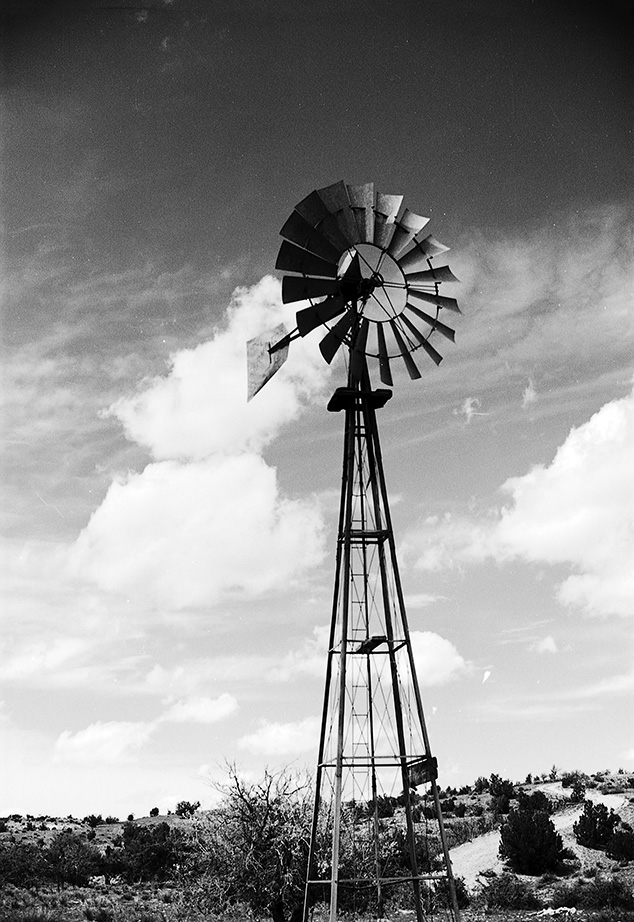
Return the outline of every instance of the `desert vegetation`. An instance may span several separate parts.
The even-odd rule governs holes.
[[[0,819],[0,922],[186,922],[235,922],[246,919],[271,919],[275,922],[297,922],[301,915],[311,812],[311,781],[290,771],[266,772],[257,782],[246,782],[232,765],[220,790],[223,799],[217,809],[202,812],[198,802],[181,801],[164,817],[155,806],[141,819],[90,814],[82,819],[10,815]],[[498,869],[482,866],[474,881],[456,880],[464,920],[523,920],[547,909],[583,922],[624,922],[634,920],[634,775],[623,772],[586,775],[580,772],[560,772],[554,766],[548,773],[528,776],[524,782],[513,782],[494,774],[457,789],[450,786],[439,792],[450,849],[494,838],[498,849]],[[401,798],[384,796],[376,806],[395,870],[405,861]],[[407,922],[412,916],[409,893],[394,892],[385,913]],[[342,849],[342,862],[372,862],[371,848],[357,838],[354,852]],[[342,907],[350,918],[373,918],[376,909],[369,899]],[[424,823],[435,818],[433,804],[415,796],[415,822]],[[346,821],[351,829],[374,805],[347,804]],[[430,836],[422,864],[433,869],[440,845]],[[425,893],[430,907],[439,908],[444,896],[441,889]],[[611,797],[623,805],[617,810],[601,801]],[[323,917],[323,907],[316,903],[315,918]]]

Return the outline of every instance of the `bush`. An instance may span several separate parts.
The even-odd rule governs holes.
[[[490,795],[494,798],[504,796],[510,799],[515,795],[514,783],[507,779],[502,779],[498,774],[491,774],[488,787]]]
[[[494,814],[503,815],[508,814],[510,810],[510,798],[506,795],[502,794],[491,798],[491,809]]]
[[[501,828],[501,838],[499,850],[500,857],[507,860],[514,871],[521,874],[538,875],[550,870],[557,870],[564,856],[563,843],[547,813],[539,812],[532,813],[519,809],[510,811],[506,821]]]
[[[606,878],[598,877],[586,886],[581,906],[587,909],[634,909],[634,896],[631,889],[621,880],[615,877]]]
[[[613,877],[609,878],[597,877],[589,882],[578,880],[570,885],[564,885],[555,889],[552,901],[553,908],[572,907],[594,910],[613,909],[627,910],[634,909],[634,896],[630,888],[622,881]]]
[[[100,815],[95,815],[94,814],[84,817],[83,822],[89,826],[94,829],[97,826],[103,824],[103,818],[100,813]]]
[[[606,847],[606,855],[612,859],[625,862],[634,860],[634,832],[627,830],[621,829],[615,831],[613,835],[609,840]]]
[[[45,853],[45,859],[58,886],[63,886],[68,883],[78,886],[85,886],[93,875],[98,874],[101,860],[101,855],[96,847],[87,843],[76,833],[69,828],[55,835]]]
[[[312,813],[312,786],[309,780],[286,771],[274,774],[268,771],[260,781],[252,783],[243,780],[235,766],[228,766],[228,782],[218,787],[224,798],[220,808],[195,820],[193,832],[197,850],[197,860],[190,863],[191,882],[187,884],[189,897],[211,916],[241,902],[257,915],[267,914],[280,921],[292,917],[301,916]],[[355,808],[346,813],[354,826]],[[345,862],[345,848],[340,858]]]
[[[150,810],[149,815],[151,817],[157,817],[159,814],[159,809],[158,807],[154,807]]]
[[[541,812],[550,815],[553,811],[553,805],[551,800],[541,791],[536,791],[529,795],[525,794],[522,790],[518,794],[518,803],[519,809],[525,812],[532,813]]]
[[[535,909],[541,906],[540,901],[528,884],[520,880],[513,874],[506,872],[497,877],[493,878],[483,887],[483,895],[485,899],[487,910],[498,909],[516,910],[521,909]]]
[[[483,776],[479,776],[476,780],[474,784],[474,790],[476,794],[481,794],[489,790],[489,783],[488,779]]]
[[[573,826],[573,832],[579,844],[592,849],[604,849],[613,835],[614,831],[620,820],[619,816],[612,810],[608,811],[607,807],[602,803],[594,804],[587,799],[584,803],[584,810],[578,821]]]
[[[181,863],[187,852],[185,840],[179,829],[170,829],[168,824],[163,822],[151,827],[141,826],[128,821],[123,828],[123,861],[122,872],[129,882],[155,880],[162,881],[170,877],[177,865]]]
[[[200,801],[193,803],[184,800],[178,803],[175,810],[176,815],[182,817],[192,817],[200,807]]]

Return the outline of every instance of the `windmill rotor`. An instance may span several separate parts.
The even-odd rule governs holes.
[[[435,266],[432,261],[450,249],[427,232],[428,219],[403,206],[403,196],[382,194],[371,183],[353,185],[340,181],[312,192],[297,204],[279,233],[283,238],[275,266],[285,274],[282,279],[282,303],[309,302],[296,312],[296,329],[282,338],[284,348],[293,338],[305,336],[321,325],[326,329],[319,348],[329,364],[342,347],[378,362],[380,380],[392,386],[391,361],[401,359],[412,379],[422,377],[412,353],[421,350],[438,365],[443,359],[435,344],[438,336],[454,341],[454,330],[439,319],[442,310],[460,313],[456,299],[440,294],[441,285],[459,281],[446,264]],[[282,364],[288,350],[281,352],[271,333],[270,362],[260,348],[258,362],[249,363],[249,397],[254,395]]]

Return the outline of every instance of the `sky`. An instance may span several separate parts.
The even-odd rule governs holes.
[[[393,398],[378,416],[405,597],[429,732],[442,788],[496,772],[515,780],[552,769],[634,769],[634,391],[632,67],[626,41],[632,3],[472,0],[424,3],[159,0],[22,3],[6,4],[2,34],[2,441],[2,610],[0,626],[0,813],[145,815],[187,799],[211,806],[230,762],[254,779],[267,767],[312,767],[316,759],[333,580],[343,418],[324,409],[333,390],[346,380],[341,356],[328,367],[318,353],[319,332],[292,343],[288,362],[252,401],[246,402],[246,340],[294,320],[293,305],[282,306],[276,262],[280,226],[307,193],[342,179],[403,195],[407,207],[430,218],[429,231],[446,244],[462,314],[451,316],[457,343],[442,342],[443,364],[420,360],[420,381],[396,369]]]

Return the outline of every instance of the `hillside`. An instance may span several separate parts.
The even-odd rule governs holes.
[[[552,773],[514,785],[494,775],[458,790],[448,788],[440,792],[454,876],[463,882],[471,902],[463,911],[464,922],[532,919],[555,914],[581,922],[623,922],[634,919],[634,859],[620,862],[607,857],[605,850],[587,848],[579,844],[572,829],[583,811],[583,800],[603,805],[620,817],[618,828],[630,832],[634,824],[634,774],[605,772],[583,777],[583,790],[576,792],[578,803],[570,801],[574,791],[569,777]],[[173,815],[136,818],[133,823],[117,821],[97,822],[102,817],[72,818],[11,816],[0,819],[0,922],[192,922],[213,917],[185,907],[183,870],[192,851],[188,844],[197,818]],[[507,880],[505,866],[499,856],[500,828],[509,809],[517,805],[518,796],[545,795],[550,805],[552,821],[567,850],[564,865],[556,873],[534,877],[515,875],[519,887],[534,894],[537,900],[533,908],[519,910],[491,904],[491,889]],[[82,884],[66,867],[67,880],[58,877],[57,886],[38,870],[43,854],[58,847],[61,833],[77,849],[104,859],[100,873],[86,871]],[[564,890],[587,893],[595,884],[607,881],[632,898],[632,911],[608,906],[614,895],[604,897],[608,904],[592,909],[559,905]],[[155,849],[160,864],[140,864],[133,874],[120,863],[126,848],[136,848],[136,858]],[[243,906],[229,914],[213,915],[214,922],[238,922],[252,914]],[[413,913],[399,908],[398,919],[408,922]],[[197,874],[192,864],[189,872],[190,890]],[[22,861],[21,875],[16,876],[16,862]],[[512,790],[506,801],[498,792]],[[107,856],[119,856],[119,864],[114,859],[108,864]]]

